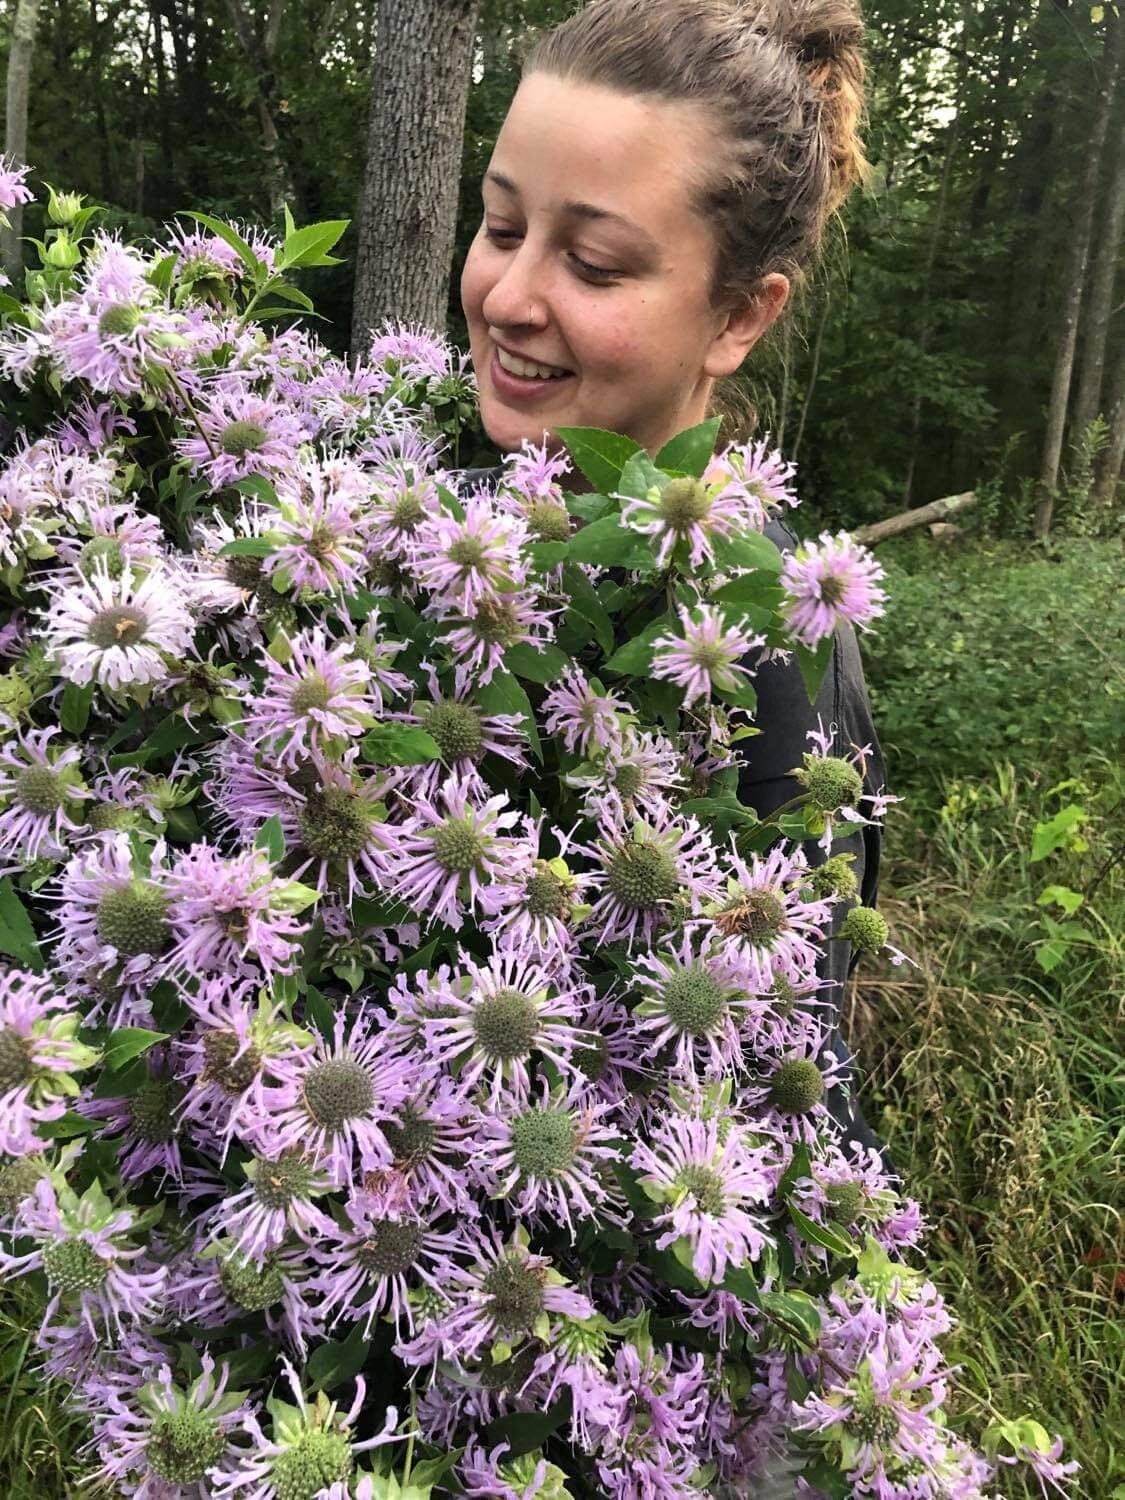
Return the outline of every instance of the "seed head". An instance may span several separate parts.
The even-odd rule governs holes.
[[[67,1293],[95,1290],[103,1285],[110,1269],[85,1239],[69,1238],[46,1246],[43,1252],[43,1266],[52,1290]]]
[[[156,956],[162,953],[168,944],[170,931],[167,915],[167,899],[162,891],[150,882],[135,879],[128,885],[111,888],[100,897],[96,906],[95,924],[99,938],[105,943],[113,946],[122,957],[132,957],[144,954]]]
[[[886,944],[889,933],[888,923],[874,908],[855,906],[848,912],[840,929],[840,937],[849,941],[860,953],[878,953]]]
[[[822,1073],[811,1059],[798,1058],[785,1061],[779,1068],[774,1078],[771,1090],[771,1102],[780,1112],[795,1115],[809,1114],[824,1097],[824,1081]]]
[[[270,1475],[276,1500],[311,1500],[322,1491],[347,1480],[352,1473],[353,1461],[350,1441],[344,1433],[311,1426],[302,1433],[296,1443],[288,1447],[274,1460]]]
[[[694,964],[680,969],[665,981],[661,997],[666,1015],[671,1023],[681,1032],[691,1036],[703,1036],[714,1030],[724,1018],[727,1008],[727,994],[723,987],[703,964]]]
[[[437,743],[445,761],[452,763],[468,758],[477,759],[482,752],[483,732],[480,713],[469,704],[445,701],[425,706],[421,711],[422,726]]]
[[[226,1442],[214,1417],[189,1403],[170,1411],[160,1411],[152,1421],[151,1434],[146,1444],[145,1453],[149,1465],[159,1478],[177,1485],[197,1484],[204,1480],[207,1470],[215,1465],[225,1452]]]
[[[670,851],[654,843],[634,841],[625,844],[612,856],[607,873],[607,887],[623,906],[642,911],[656,910],[674,897],[679,889],[679,878],[675,860]]]
[[[532,1051],[539,1032],[539,1017],[537,1005],[529,996],[515,989],[504,988],[479,1000],[472,1013],[472,1029],[482,1051],[489,1057],[503,1061],[526,1056]]]
[[[306,1077],[303,1090],[305,1107],[312,1119],[323,1128],[335,1132],[348,1120],[361,1116],[370,1110],[374,1102],[374,1089],[369,1075],[360,1064],[350,1058],[330,1058],[314,1064]]]
[[[424,1226],[416,1223],[390,1218],[380,1221],[371,1227],[357,1253],[357,1260],[372,1280],[406,1274],[413,1266],[421,1248],[424,1235]]]
[[[500,1259],[484,1276],[482,1286],[488,1300],[488,1313],[501,1334],[513,1335],[531,1332],[544,1307],[545,1268],[531,1265],[525,1253],[512,1247]]]
[[[265,444],[268,438],[268,433],[260,424],[246,420],[236,420],[226,426],[220,436],[219,445],[223,452],[234,457],[244,457],[246,454],[259,451]]]
[[[529,1177],[551,1178],[563,1175],[574,1164],[579,1142],[578,1129],[572,1116],[566,1110],[548,1109],[531,1109],[512,1121],[512,1146],[514,1158],[522,1173]]]
[[[855,807],[863,793],[863,780],[855,766],[848,760],[838,757],[820,757],[805,753],[803,766],[795,772],[795,777],[807,790],[815,807],[825,813],[835,812],[844,807]]]

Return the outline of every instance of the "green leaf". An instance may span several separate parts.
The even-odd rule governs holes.
[[[716,538],[714,544],[716,563],[720,569],[739,568],[762,570],[769,572],[775,578],[780,573],[783,563],[782,553],[772,541],[761,532],[746,532],[735,536]]]
[[[504,663],[507,669],[519,677],[542,684],[554,683],[571,664],[570,660],[557,646],[548,643],[540,650],[528,643],[521,643],[511,647],[505,652]]]
[[[256,256],[248,243],[229,225],[208,215],[194,211],[187,211],[189,216],[203,224],[233,249],[257,280],[266,273],[266,267]]]
[[[761,1308],[795,1340],[804,1347],[810,1349],[815,1348],[820,1334],[820,1315],[813,1299],[803,1292],[765,1292],[761,1296]]]
[[[105,1067],[112,1072],[118,1071],[126,1064],[168,1037],[168,1033],[140,1028],[119,1028],[111,1033],[104,1046],[103,1053]]]
[[[307,1023],[311,1023],[323,1038],[330,1039],[334,1033],[335,1013],[329,1000],[320,990],[310,985],[305,995],[305,1011]]]
[[[580,494],[567,494],[567,508],[570,514],[586,523],[602,518],[611,508],[616,508],[615,502],[608,496],[593,492],[584,492]]]
[[[794,1204],[789,1203],[789,1214],[800,1235],[807,1241],[818,1245],[837,1255],[855,1258],[857,1254],[857,1247],[846,1235],[829,1227],[820,1225],[800,1211]]]
[[[569,552],[569,544],[565,541],[542,541],[529,544],[525,550],[528,557],[537,571],[548,571],[566,560]]]
[[[255,839],[255,847],[265,851],[273,865],[279,865],[285,854],[285,837],[279,816],[275,814],[268,819],[259,830]]]
[[[536,1450],[569,1419],[571,1408],[571,1393],[567,1389],[564,1395],[545,1411],[517,1412],[495,1419],[485,1427],[489,1446],[506,1441],[510,1446],[506,1461]]]
[[[64,687],[60,702],[59,719],[61,727],[71,735],[82,735],[87,727],[94,690],[94,684],[81,685],[68,681]]]
[[[767,617],[772,617],[778,610],[786,594],[777,582],[776,574],[766,568],[753,568],[731,580],[712,593],[710,597],[712,602],[737,606],[755,606],[757,610],[765,612]],[[749,619],[754,628],[762,628],[767,621],[758,614],[751,613],[740,618]]]
[[[819,643],[815,651],[811,651],[800,643],[794,642],[793,647],[805,685],[809,703],[815,704],[825,674],[831,662],[834,646],[834,636],[828,636]]]
[[[515,677],[507,671],[501,670],[494,673],[489,682],[478,689],[475,696],[478,703],[486,712],[519,715],[523,718],[523,727],[537,759],[542,761],[542,750],[532,706],[525,690]]]
[[[350,220],[337,220],[315,223],[288,234],[283,244],[279,264],[282,268],[338,264],[340,260],[328,256],[328,252],[333,248],[349,225]]]
[[[698,478],[702,476],[713,456],[721,421],[721,417],[713,417],[676,435],[656,454],[655,463],[659,469],[678,471]]]
[[[349,915],[355,928],[396,926],[417,919],[416,914],[403,902],[391,897],[384,896],[376,899],[353,897],[349,905]]]
[[[441,749],[432,736],[418,726],[392,722],[375,725],[362,739],[363,758],[370,763],[385,765],[410,765],[425,764],[441,758]]]
[[[721,1285],[722,1290],[738,1297],[743,1301],[756,1307],[761,1305],[761,1293],[757,1281],[749,1270],[742,1268],[728,1272]]]
[[[63,1115],[56,1119],[38,1123],[36,1127],[36,1133],[43,1138],[53,1140],[65,1140],[92,1133],[99,1128],[99,1123],[68,1109]]]
[[[637,676],[646,675],[651,667],[653,642],[661,635],[669,631],[676,633],[675,622],[665,615],[653,621],[636,636],[621,647],[603,664],[602,671],[618,675],[631,674]]]
[[[1047,822],[1036,824],[1032,841],[1031,862],[1036,862],[1070,843],[1075,830],[1088,816],[1085,808],[1075,803],[1064,807]]]
[[[811,1177],[811,1159],[808,1147],[802,1142],[796,1149],[787,1169],[778,1183],[777,1196],[781,1201],[787,1202],[793,1185],[798,1179]]]
[[[220,557],[237,556],[264,557],[276,550],[276,543],[265,537],[247,537],[236,539],[224,545],[216,555]]]
[[[641,446],[632,439],[597,428],[585,428],[561,427],[556,430],[576,465],[599,493],[607,494],[617,489],[623,467],[630,457]]]
[[[197,725],[192,725],[178,712],[165,717],[145,739],[143,745],[136,751],[118,754],[109,758],[112,770],[129,766],[143,767],[151,760],[205,740],[209,736]]]
[[[1066,916],[1070,916],[1083,904],[1084,898],[1082,894],[1062,885],[1053,884],[1046,887],[1037,898],[1037,904],[1042,906],[1052,904],[1060,906]]]
[[[658,469],[645,451],[641,449],[632,455],[623,468],[617,492],[633,499],[643,499],[653,487],[661,488],[666,481],[666,477]]]
[[[252,474],[234,482],[231,487],[240,493],[256,499],[269,506],[277,506],[278,500],[275,488],[271,481],[263,475],[257,474]]]
[[[359,1322],[344,1340],[327,1342],[315,1349],[308,1360],[307,1373],[312,1384],[321,1390],[330,1391],[353,1377],[360,1371],[370,1352],[370,1340],[364,1329],[363,1322]]]
[[[590,624],[599,647],[605,656],[611,654],[614,648],[614,633],[612,623],[593,586],[581,569],[569,562],[564,570],[564,587],[570,598],[570,607],[568,614],[577,614]]]
[[[34,928],[24,905],[8,876],[0,880],[0,952],[14,958],[28,968],[39,971],[44,967]]]
[[[755,812],[742,804],[734,796],[726,797],[691,798],[678,805],[678,812],[687,815],[693,815],[701,819],[707,827],[722,837],[735,825],[756,826],[759,820]]]
[[[620,566],[638,568],[652,562],[652,553],[647,540],[642,534],[624,525],[618,513],[614,512],[581,528],[571,539],[569,545],[569,556],[572,561],[589,563],[604,567]]]

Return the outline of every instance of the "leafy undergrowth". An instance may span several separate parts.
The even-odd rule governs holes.
[[[853,991],[847,1025],[866,1070],[867,1109],[931,1224],[930,1267],[961,1322],[948,1350],[969,1390],[1005,1411],[1034,1413],[1084,1465],[1077,1492],[1088,1497],[1125,1496],[1123,1272],[1119,1179],[1125,1099],[1125,1064],[1121,1054],[1125,888],[1121,860],[1122,773],[1096,757],[1059,788],[1001,765],[990,780],[945,783],[942,807],[928,827],[903,811],[889,829],[888,885],[880,901],[897,941],[920,965],[864,975]],[[1049,974],[1036,958],[1043,944],[1041,893],[1050,882],[1087,896],[1081,910],[1089,939],[1075,942]],[[1036,825],[1050,821],[1063,798],[1079,798],[1085,815],[1063,846],[1032,862]],[[1013,1476],[1006,1494],[1032,1493]]]
[[[4,1283],[0,1288],[0,1494],[7,1500],[69,1500],[80,1493],[93,1499],[108,1492],[85,1483],[79,1491],[79,1480],[86,1468],[77,1455],[85,1434],[81,1420],[64,1404],[65,1386],[44,1381],[36,1366],[34,1335],[43,1311],[44,1291],[29,1278]]]

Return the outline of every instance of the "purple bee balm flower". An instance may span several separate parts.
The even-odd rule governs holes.
[[[360,587],[366,570],[364,509],[369,486],[363,471],[348,459],[328,459],[321,461],[307,460],[299,466],[296,486],[289,480],[278,482],[279,514],[273,525],[280,546],[265,559],[264,570],[279,588],[308,588],[334,596]]]
[[[671,796],[684,787],[680,753],[667,737],[657,734],[629,731],[620,741],[610,745],[596,762],[583,764],[564,778],[568,785],[588,789],[582,808],[586,817],[596,823],[623,826],[636,814],[655,819],[667,818],[672,812]]]
[[[330,752],[334,741],[345,743],[374,727],[381,702],[371,691],[371,671],[348,640],[333,642],[319,627],[301,632],[290,640],[290,657],[282,664],[266,653],[261,656],[266,675],[260,694],[248,705],[243,733],[254,744],[268,746],[268,754],[289,771],[315,751]]]
[[[210,270],[223,272],[235,280],[247,274],[247,268],[236,250],[219,236],[192,226],[170,224],[165,227],[168,248],[176,254],[175,274],[178,278],[198,280],[201,274]],[[276,267],[277,245],[255,226],[232,222],[232,226],[249,245],[252,253],[271,271]]]
[[[371,366],[388,365],[393,372],[413,381],[442,377],[452,373],[455,351],[448,341],[420,324],[388,320],[372,331],[366,358]]]
[[[309,888],[275,878],[267,853],[257,848],[227,858],[203,841],[179,853],[163,881],[173,942],[166,961],[170,972],[197,977],[218,973],[244,978],[293,972],[309,923],[297,914],[316,898]]]
[[[824,1100],[829,1090],[842,1085],[847,1066],[830,1051],[825,1051],[823,1033],[813,1030],[789,1045],[779,1057],[767,1061],[760,1054],[757,1061],[762,1070],[756,1080],[741,1087],[740,1101],[744,1108],[757,1113],[757,1123],[793,1139],[814,1145],[832,1122]]]
[[[799,501],[791,482],[796,474],[796,465],[783,458],[779,449],[770,447],[768,435],[763,439],[729,446],[714,456],[702,477],[704,484],[712,489],[719,487],[719,497],[725,500],[733,498],[742,506],[745,523],[742,529],[762,530],[771,514],[785,506],[796,507]]]
[[[669,1049],[675,1070],[692,1078],[697,1072],[712,1078],[739,1072],[746,1065],[742,1054],[743,1034],[748,1020],[766,1013],[769,1002],[753,994],[744,965],[732,951],[717,947],[713,940],[694,928],[679,935],[678,940],[666,940],[658,951],[643,954],[633,960],[630,990],[640,998],[633,1010],[633,1026],[644,1035],[646,1049]]]
[[[752,855],[748,865],[733,846],[725,857],[733,873],[728,875],[726,897],[704,918],[747,966],[760,993],[769,991],[778,972],[797,980],[814,975],[819,945],[824,942],[831,920],[832,902],[810,898],[804,885],[807,857],[799,847],[787,852],[780,844],[765,856]]]
[[[1026,1420],[1022,1422],[1002,1424],[1005,1428],[1014,1429],[1017,1441],[1023,1434],[1020,1429],[1031,1428],[1035,1439],[1041,1446],[1033,1446],[1027,1441],[1020,1442],[1016,1455],[996,1454],[997,1462],[1009,1466],[1025,1464],[1037,1481],[1045,1497],[1050,1493],[1064,1494],[1076,1481],[1075,1477],[1081,1471],[1078,1461],[1060,1462],[1064,1449],[1063,1438],[1057,1435],[1053,1442],[1039,1424]]]
[[[651,943],[656,932],[699,910],[704,902],[715,899],[721,883],[710,838],[694,817],[644,822],[637,819],[627,831],[610,830],[596,844],[582,849],[599,866],[589,879],[597,895],[584,927],[585,940],[600,943],[624,942],[630,952],[638,942]]]
[[[34,195],[25,181],[31,167],[18,165],[13,157],[0,154],[0,217],[7,210],[17,205],[34,201]]]
[[[464,503],[462,520],[446,514],[424,521],[417,530],[410,554],[411,570],[442,606],[468,617],[485,602],[499,601],[525,582],[527,570],[520,553],[529,536],[521,522],[498,511],[489,498],[476,496]]]
[[[443,631],[441,638],[453,654],[460,682],[476,680],[486,685],[502,665],[506,651],[517,644],[529,644],[538,649],[550,641],[553,632],[552,611],[545,608],[537,592],[529,589],[488,596],[479,601],[472,612],[459,623]],[[444,605],[435,601],[425,607],[424,614],[447,618],[450,611]]]
[[[85,501],[81,505],[71,502],[68,508],[80,534],[59,536],[57,554],[70,571],[64,576],[67,582],[79,583],[104,567],[111,577],[119,576],[124,563],[128,563],[137,576],[163,561],[165,540],[163,528],[158,517],[140,515],[131,504],[112,501],[101,502]]]
[[[290,1241],[258,1262],[241,1254],[230,1240],[224,1239],[183,1252],[170,1267],[170,1291],[178,1320],[209,1326],[222,1326],[245,1321],[248,1315],[262,1318],[267,1331],[275,1340],[284,1339],[305,1360],[309,1343],[325,1337],[324,1317],[310,1281],[315,1268],[307,1246]]]
[[[551,500],[561,503],[559,480],[565,475],[573,472],[573,464],[564,449],[550,454],[546,441],[537,445],[529,439],[523,439],[519,451],[509,453],[506,457],[502,484],[505,488],[516,491],[528,501]]]
[[[40,1328],[47,1329],[59,1314],[67,1321],[77,1320],[94,1340],[123,1339],[129,1323],[153,1326],[162,1316],[167,1268],[140,1266],[144,1250],[129,1240],[135,1217],[131,1208],[115,1208],[96,1181],[79,1199],[70,1188],[41,1177],[20,1215],[20,1238],[34,1241],[33,1249],[15,1256],[0,1250],[0,1276],[44,1271],[50,1294]]]
[[[171,366],[175,350],[186,345],[191,325],[186,316],[168,310],[158,289],[146,278],[151,266],[132,249],[100,232],[85,260],[79,292],[47,306],[42,313],[43,330],[49,339],[53,360],[64,379],[86,382],[95,391],[130,397],[142,393],[147,371]]]
[[[488,1450],[474,1437],[466,1447],[457,1468],[463,1494],[485,1500],[547,1500],[551,1496],[569,1493],[562,1487],[568,1478],[562,1471],[535,1452],[509,1460],[504,1458],[510,1447],[506,1441]]]
[[[80,773],[81,748],[75,745],[52,747],[50,742],[60,731],[53,727],[20,731],[0,745],[0,802],[4,803],[0,816],[0,870],[16,871],[41,858],[56,860],[65,858],[70,844],[82,828],[84,816],[83,804],[92,796]]]
[[[611,1379],[619,1393],[620,1420],[597,1433],[598,1471],[607,1495],[619,1500],[687,1500],[696,1487],[691,1482],[701,1461],[693,1448],[707,1422],[707,1378],[702,1354],[678,1357],[669,1345],[659,1352],[651,1346],[644,1352],[626,1341],[616,1351]]]
[[[867,757],[872,754],[873,746],[852,747],[852,754],[845,757],[838,753],[837,744],[838,730],[835,724],[826,732],[822,721],[818,715],[817,728],[808,732],[806,737],[813,742],[816,752],[804,752],[801,766],[793,770],[794,777],[805,789],[813,806],[824,820],[824,832],[817,844],[829,853],[834,839],[836,819],[848,825],[869,825],[883,822],[888,807],[901,799],[884,792],[868,793],[865,788]],[[860,809],[866,803],[866,812]]]
[[[286,403],[248,392],[239,384],[212,387],[204,403],[196,405],[185,435],[173,441],[174,452],[188,461],[192,474],[204,475],[217,490],[254,474],[272,478],[287,471],[296,462],[297,450],[307,436],[305,424]]]
[[[92,455],[109,447],[119,436],[136,434],[136,423],[134,419],[118,411],[114,402],[106,401],[95,404],[90,397],[82,397],[57,418],[49,430],[50,438],[56,441],[68,452],[83,456]]]
[[[23,1156],[43,1150],[46,1143],[35,1134],[38,1126],[59,1118],[80,1089],[75,1075],[95,1065],[99,1053],[76,1039],[82,1016],[70,1008],[66,995],[54,990],[48,978],[10,967],[0,971],[0,1155]]]
[[[722,609],[701,604],[694,609],[680,607],[682,635],[663,634],[654,641],[651,673],[654,678],[666,679],[683,688],[685,709],[698,699],[708,703],[714,693],[744,693],[753,673],[740,663],[750,651],[765,644],[765,637],[751,635],[736,627],[728,627]]]
[[[599,1218],[620,1221],[620,1211],[611,1206],[612,1165],[623,1158],[616,1140],[619,1131],[605,1122],[610,1105],[595,1098],[584,1079],[565,1090],[552,1091],[544,1081],[538,1103],[507,1101],[480,1116],[477,1150],[469,1166],[489,1188],[489,1197],[506,1199],[521,1220],[566,1223],[572,1239],[576,1236],[575,1215],[588,1222]]]
[[[318,1208],[313,1200],[332,1190],[328,1178],[296,1150],[269,1158],[257,1156],[242,1166],[249,1186],[225,1198],[215,1213],[214,1234],[228,1236],[239,1254],[259,1265],[291,1236],[310,1246],[335,1232],[334,1222]]]
[[[748,1147],[740,1130],[730,1122],[670,1114],[654,1129],[651,1144],[637,1142],[631,1160],[647,1193],[662,1207],[654,1223],[663,1230],[656,1242],[660,1249],[684,1240],[694,1272],[704,1284],[722,1281],[727,1272],[757,1259],[773,1239],[765,1230],[764,1217],[754,1212],[755,1206],[767,1204],[780,1176],[779,1163],[769,1148]]]
[[[425,524],[442,517],[441,503],[435,479],[423,466],[396,459],[387,463],[370,476],[371,490],[366,514],[368,558],[375,571],[393,571],[393,565],[405,563],[411,554],[420,530]]]
[[[545,696],[542,706],[544,728],[549,735],[560,735],[567,750],[584,758],[588,758],[619,743],[632,713],[626,702],[603,690],[596,679],[592,684],[578,667],[573,667],[564,673],[558,685]]]
[[[393,1121],[384,1122],[382,1128],[393,1152],[393,1166],[382,1174],[385,1179],[398,1178],[408,1189],[413,1201],[423,1209],[432,1204],[444,1211],[461,1215],[472,1212],[463,1165],[475,1138],[476,1112],[469,1104],[463,1087],[447,1076],[421,1077],[414,1094],[397,1109]]]
[[[272,1397],[266,1405],[272,1419],[271,1438],[267,1438],[254,1414],[244,1419],[252,1440],[251,1451],[229,1467],[215,1466],[210,1475],[214,1500],[317,1500],[334,1485],[345,1484],[353,1475],[355,1455],[396,1440],[397,1409],[386,1408],[382,1430],[368,1439],[356,1442],[353,1432],[366,1398],[366,1384],[362,1375],[356,1377],[356,1395],[346,1411],[320,1391],[313,1402],[307,1401],[296,1372],[288,1360],[282,1359],[295,1406]]]
[[[429,699],[419,696],[414,700],[410,712],[393,716],[407,723],[416,724],[430,734],[441,750],[441,759],[417,769],[412,791],[432,798],[452,771],[466,786],[474,776],[473,790],[487,796],[486,786],[476,769],[487,754],[499,756],[521,772],[529,765],[524,749],[526,742],[521,714],[488,714],[476,704],[464,686],[450,698],[442,694],[437,675],[427,663],[422,663],[429,680]]]
[[[169,679],[172,659],[183,659],[190,651],[195,627],[178,579],[162,568],[137,576],[126,562],[116,578],[100,567],[88,578],[63,590],[53,599],[47,618],[47,642],[62,675],[79,686],[94,683],[112,692],[153,686]]]
[[[387,1053],[376,1015],[360,1004],[351,1020],[343,1012],[336,1015],[332,1039],[319,1039],[312,1054],[274,1061],[281,1083],[266,1090],[267,1113],[254,1125],[255,1144],[261,1153],[272,1157],[288,1151],[300,1152],[327,1172],[335,1187],[349,1184],[356,1158],[364,1172],[390,1165],[394,1155],[382,1126],[413,1093],[418,1069]]]
[[[403,1322],[413,1335],[414,1319],[408,1292],[410,1286],[424,1285],[441,1295],[449,1257],[471,1252],[461,1229],[442,1232],[418,1213],[406,1194],[362,1191],[353,1195],[346,1206],[347,1225],[330,1223],[316,1246],[316,1257],[323,1270],[317,1282],[330,1328],[341,1322],[362,1323],[367,1337],[375,1320],[387,1312],[400,1336]]]
[[[349,639],[358,658],[364,662],[369,672],[368,690],[376,702],[379,713],[383,712],[386,701],[404,696],[412,691],[411,679],[392,665],[397,655],[405,649],[405,643],[386,636],[379,608],[374,605],[363,624]]]
[[[822,532],[819,543],[807,542],[786,556],[779,580],[788,596],[783,607],[789,632],[810,650],[833,633],[842,620],[863,629],[884,611],[885,592],[878,583],[886,574],[869,551],[842,531],[834,537]]]
[[[520,820],[520,813],[508,807],[508,796],[500,793],[478,806],[472,802],[462,781],[452,776],[436,796],[412,799],[414,813],[403,827],[394,830],[396,837],[386,857],[391,890],[425,921],[442,921],[457,930],[467,914],[477,912],[482,890],[513,860],[527,860],[526,842],[505,835]]]
[[[585,1007],[581,988],[516,950],[500,949],[482,966],[462,951],[460,969],[447,987],[441,1007],[421,1017],[426,1061],[445,1067],[458,1063],[456,1078],[463,1088],[485,1087],[494,1106],[505,1099],[522,1101],[528,1098],[531,1085],[530,1065],[536,1055],[546,1058],[565,1075],[575,1078],[574,1049],[587,1041],[586,1033],[572,1024]]]
[[[443,1290],[454,1302],[440,1321],[440,1339],[449,1356],[462,1361],[491,1356],[495,1364],[497,1354],[531,1341],[550,1346],[560,1316],[582,1319],[594,1316],[593,1306],[585,1296],[572,1290],[547,1257],[529,1252],[526,1232],[518,1227],[509,1243],[503,1243],[493,1230],[481,1232],[476,1244],[476,1261],[469,1266],[448,1262]]]
[[[576,943],[572,930],[585,913],[583,901],[587,877],[571,872],[563,857],[540,858],[516,861],[500,872],[481,894],[481,910],[488,918],[479,924],[497,946],[506,945],[553,964],[574,951]],[[533,856],[544,831],[541,819],[535,832],[536,842],[527,852]]]
[[[252,1410],[243,1391],[228,1391],[229,1371],[224,1363],[217,1372],[214,1359],[205,1349],[200,1358],[201,1374],[185,1388],[175,1382],[168,1363],[161,1364],[153,1378],[130,1389],[104,1385],[104,1406],[94,1419],[95,1442],[103,1464],[95,1475],[138,1500],[208,1500],[211,1490],[206,1477],[211,1468],[232,1465],[248,1444],[244,1425]]]
[[[54,957],[64,972],[81,981],[89,968],[113,969],[116,980],[124,984],[151,984],[164,970],[164,958],[172,938],[168,914],[168,898],[163,885],[164,844],[156,845],[148,871],[137,870],[128,836],[124,833],[106,834],[97,845],[83,848],[69,861],[58,880],[61,938]]]
[[[355,444],[374,424],[381,413],[383,395],[391,381],[386,371],[369,368],[360,363],[354,370],[344,361],[331,359],[321,371],[294,391],[309,411],[315,436],[322,442],[333,440]]]
[[[754,507],[747,504],[745,492],[738,486],[720,480],[712,484],[691,476],[679,476],[655,484],[640,498],[616,495],[621,502],[621,520],[627,527],[655,539],[657,564],[665,568],[677,552],[687,555],[691,569],[699,569],[704,562],[715,565],[715,543],[755,528],[756,516]]]
[[[127,1096],[93,1098],[80,1102],[79,1112],[88,1118],[107,1121],[97,1135],[101,1137],[120,1137],[117,1160],[122,1183],[129,1187],[151,1177],[158,1183],[168,1176],[178,1184],[182,1183],[184,1172],[178,1115],[185,1090],[183,1084],[163,1071],[150,1067],[147,1077]]]

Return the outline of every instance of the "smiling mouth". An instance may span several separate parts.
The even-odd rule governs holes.
[[[499,345],[495,345],[498,362],[505,372],[518,378],[533,380],[558,380],[570,376],[573,372],[561,367],[535,362],[520,358],[510,353]]]

